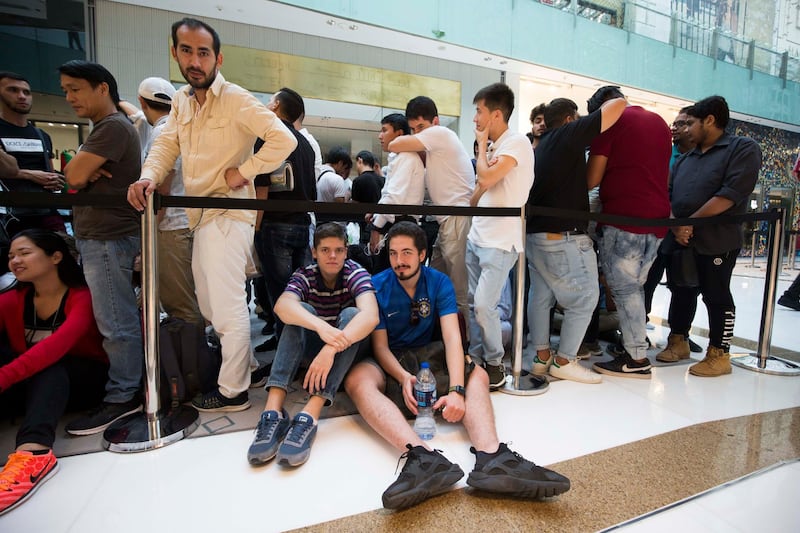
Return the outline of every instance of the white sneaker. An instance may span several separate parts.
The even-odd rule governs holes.
[[[583,383],[594,384],[600,383],[602,379],[600,375],[588,369],[581,365],[576,361],[571,361],[564,365],[560,365],[554,359],[549,371],[550,375],[561,379],[574,381]]]
[[[555,355],[552,349],[550,353],[550,358],[546,361],[541,361],[538,356],[538,352],[536,353],[532,367],[532,373],[536,376],[543,376],[547,375],[549,369],[553,363]]]

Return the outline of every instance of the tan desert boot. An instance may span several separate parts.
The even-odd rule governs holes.
[[[682,334],[669,334],[667,347],[656,356],[656,360],[662,362],[677,362],[683,359],[688,359],[690,355],[690,349],[688,341]]]
[[[707,350],[706,356],[702,361],[691,366],[688,370],[692,375],[706,377],[714,377],[732,373],[730,358],[730,354],[725,352],[719,347],[709,346]]]

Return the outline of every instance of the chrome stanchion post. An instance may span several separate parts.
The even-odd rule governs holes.
[[[522,369],[523,334],[524,326],[524,301],[526,256],[525,252],[526,228],[526,205],[521,206],[522,236],[523,250],[519,253],[516,268],[516,278],[512,348],[512,379],[506,381],[506,385],[498,390],[509,394],[530,396],[541,394],[548,390],[549,384],[545,378],[537,378]]]
[[[751,267],[755,267],[756,244],[756,233],[755,226],[752,233],[751,244],[751,262],[749,266]]]
[[[136,452],[159,448],[180,440],[194,431],[198,425],[198,413],[194,408],[181,405],[174,406],[167,412],[161,409],[160,402],[159,320],[160,313],[157,278],[158,266],[157,247],[156,194],[147,197],[147,206],[142,217],[141,243],[142,247],[142,307],[144,330],[145,388],[144,413],[133,414],[118,421],[105,430],[103,437],[103,445],[112,452]]]
[[[779,216],[770,227],[768,238],[768,252],[767,267],[759,337],[758,353],[746,355],[731,357],[731,363],[736,366],[762,373],[789,376],[795,376],[800,375],[800,365],[774,356],[769,355],[774,317],[776,289],[782,261],[782,251],[784,227],[786,212],[782,207],[776,210]]]

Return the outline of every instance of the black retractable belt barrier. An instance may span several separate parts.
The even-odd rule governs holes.
[[[765,286],[758,354],[732,359],[732,364],[764,373],[786,375],[800,375],[800,366],[769,355],[779,266],[785,213],[784,209],[774,209],[770,212],[703,218],[663,219],[646,219],[533,206],[518,208],[479,208],[440,206],[322,203],[303,201],[236,199],[212,197],[162,196],[154,194],[148,200],[142,223],[143,309],[145,328],[145,411],[143,416],[114,423],[104,434],[105,443],[111,451],[132,452],[158,448],[182,439],[197,427],[197,412],[192,408],[184,407],[168,412],[160,408],[160,370],[158,352],[158,334],[157,239],[155,212],[162,207],[171,207],[262,210],[268,212],[311,212],[348,215],[374,213],[405,215],[436,215],[521,217],[524,241],[526,217],[534,216],[561,217],[605,223],[655,227],[731,223],[762,220],[770,222],[769,263]],[[123,207],[129,205],[124,196],[115,195],[58,194],[0,192],[0,206],[67,208],[73,206]],[[527,395],[541,394],[546,388],[526,378],[522,367],[522,347],[525,253],[524,246],[518,257],[513,345],[513,377],[501,390],[510,394]]]

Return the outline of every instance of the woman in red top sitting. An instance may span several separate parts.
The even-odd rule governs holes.
[[[57,471],[57,462],[52,450],[57,423],[69,403],[77,408],[96,404],[103,398],[108,366],[107,357],[102,348],[102,338],[94,321],[90,294],[81,270],[63,238],[50,231],[33,229],[20,232],[11,241],[8,266],[18,281],[16,288],[0,295],[0,416],[14,414],[14,409],[24,405],[24,414],[16,439],[16,450],[11,454],[0,475],[0,515],[21,503]]]

